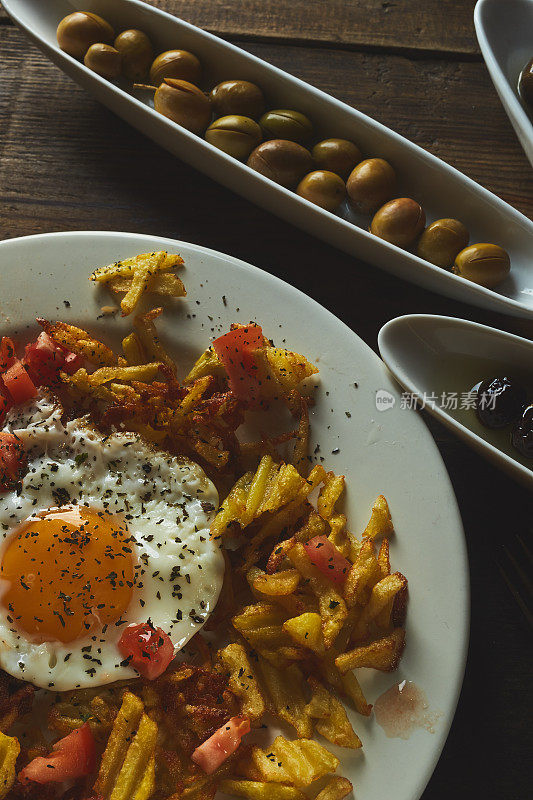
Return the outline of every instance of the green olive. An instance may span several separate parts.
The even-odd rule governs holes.
[[[154,104],[155,110],[192,132],[198,134],[203,133],[208,125],[211,117],[211,110],[210,101],[200,89],[191,83],[184,80],[168,78],[161,83],[154,96]]]
[[[468,246],[456,255],[453,271],[455,274],[488,288],[492,288],[496,286],[506,278],[510,270],[510,259],[508,253],[498,245],[487,243],[481,243]]]
[[[310,173],[304,177],[297,187],[297,193],[301,196],[313,203],[331,212],[335,211],[343,201],[346,195],[346,190],[344,182],[339,175],[329,171],[319,170]]]
[[[140,30],[132,29],[123,31],[115,40],[114,46],[120,53],[122,57],[122,71],[125,77],[133,81],[140,81],[146,77],[153,60],[153,50],[151,42],[147,35]]]
[[[431,223],[422,234],[418,243],[417,254],[425,260],[442,268],[451,268],[458,253],[468,245],[469,233],[466,227],[458,220],[451,218],[444,218]]]
[[[201,65],[199,60],[193,53],[183,50],[170,50],[161,54],[154,60],[150,69],[150,80],[152,84],[158,86],[167,78],[175,78],[187,81],[195,85],[199,83],[201,78]]]
[[[259,122],[264,132],[265,138],[288,140],[303,144],[309,141],[313,135],[313,126],[310,120],[303,114],[297,111],[285,109],[279,109],[266,112],[261,117]]]
[[[371,222],[370,230],[374,235],[400,247],[409,247],[425,228],[425,214],[421,206],[415,201],[410,198],[398,198],[388,202],[377,211]]]
[[[322,141],[316,144],[311,152],[316,166],[320,169],[335,173],[346,180],[354,168],[362,160],[362,155],[359,149],[353,142],[344,139],[331,138]]]
[[[113,29],[109,23],[101,17],[93,13],[77,11],[63,18],[57,27],[57,41],[61,50],[78,59],[83,59],[90,46],[99,42],[109,44],[113,41],[114,35]]]
[[[247,162],[248,166],[286,188],[295,188],[301,180],[312,168],[313,164],[310,152],[299,144],[286,140],[275,139],[264,142],[254,149],[250,155]]]
[[[205,135],[206,140],[211,144],[237,159],[245,160],[262,139],[262,132],[259,124],[250,118],[239,115],[226,115],[214,121],[208,128]]]
[[[110,45],[101,43],[95,43],[87,51],[84,58],[84,65],[101,76],[108,79],[116,79],[121,75],[122,59],[121,55],[115,48]]]
[[[531,59],[525,66],[521,72],[518,83],[518,90],[521,97],[525,102],[533,108],[533,59]]]
[[[361,213],[370,213],[381,206],[393,195],[396,183],[396,176],[393,168],[386,160],[379,158],[371,158],[360,162],[352,171],[347,182],[347,188],[349,199],[355,210]]]
[[[223,116],[235,114],[254,119],[258,119],[264,111],[265,101],[262,91],[256,84],[243,80],[228,80],[218,84],[212,90],[210,95],[214,113],[218,116]]]

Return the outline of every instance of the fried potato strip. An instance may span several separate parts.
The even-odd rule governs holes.
[[[222,667],[228,673],[228,685],[231,691],[242,700],[242,713],[248,717],[253,722],[260,720],[267,709],[265,699],[261,691],[256,673],[244,647],[238,643],[228,644],[224,649],[218,651],[218,659]]]
[[[309,678],[308,682],[312,690],[312,698],[306,708],[307,713],[315,720],[315,728],[323,737],[335,745],[352,749],[358,749],[362,747],[361,741],[353,729],[342,703],[319,682],[314,678]]]
[[[256,780],[293,785],[299,788],[305,788],[318,779],[337,770],[340,760],[317,742],[311,739],[300,739],[291,741],[282,736],[278,736],[266,750],[253,746],[248,761],[241,768],[246,777]]]
[[[15,781],[15,775],[16,763],[20,750],[20,745],[17,738],[8,736],[0,732],[0,800],[7,796]]]
[[[232,796],[247,798],[249,800],[308,800],[307,796],[302,792],[294,787],[278,784],[248,780],[226,779],[221,782],[220,787],[221,791]]]
[[[117,364],[117,358],[113,351],[101,342],[96,339],[85,330],[69,324],[61,322],[52,322],[39,318],[38,321],[48,335],[57,342],[69,350],[81,356],[89,362],[98,366],[112,366]]]
[[[381,494],[376,500],[373,505],[371,513],[371,517],[363,533],[363,538],[369,538],[373,539],[382,536],[390,536],[394,531],[390,510],[386,498]]]
[[[342,596],[337,590],[331,581],[327,578],[312,564],[308,555],[302,544],[296,544],[287,554],[290,561],[308,583],[309,587],[316,595],[319,605],[324,641],[326,649],[332,646],[343,625],[348,613],[346,605]]]
[[[367,645],[360,646],[340,655],[335,659],[335,663],[340,672],[344,674],[349,670],[364,667],[387,672],[393,671],[397,667],[403,651],[405,640],[405,629],[397,628],[390,634]]]
[[[327,784],[321,792],[316,796],[315,800],[342,800],[352,792],[353,787],[350,781],[343,777],[333,777]]]
[[[108,285],[111,290],[118,293],[125,292],[124,296],[121,301],[122,315],[127,316],[135,309],[143,294],[147,291],[153,291],[159,294],[179,297],[186,294],[185,288],[181,280],[174,275],[167,274],[169,270],[184,263],[183,259],[176,255],[169,255],[165,250],[151,253],[140,254],[136,256],[95,270],[90,276],[90,280]]]
[[[145,351],[148,357],[155,361],[158,361],[168,366],[175,375],[177,369],[175,361],[171,358],[162,345],[154,322],[162,313],[162,308],[159,307],[141,315],[135,317],[134,324],[138,339]]]
[[[135,695],[126,690],[122,704],[114,723],[101,763],[94,789],[95,793],[100,795],[106,800],[148,800],[155,787],[155,750],[158,728],[157,724],[145,714],[142,701]]]

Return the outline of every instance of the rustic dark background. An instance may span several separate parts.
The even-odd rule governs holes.
[[[347,323],[375,350],[378,328],[393,316],[414,312],[446,314],[474,320],[532,337],[533,325],[435,296],[343,254],[251,205],[175,159],[100,106],[45,59],[11,23],[0,6],[0,238],[50,231],[82,229],[114,229],[181,238],[235,255],[277,275],[311,295]],[[474,0],[154,0],[154,4],[220,35],[373,116],[461,170],[529,216],[533,214],[532,172],[496,95],[479,52],[473,26]],[[449,471],[463,516],[470,557],[472,588],[472,630],[467,672],[457,714],[442,757],[424,795],[424,800],[470,800],[474,798],[517,800],[531,796],[531,757],[532,662],[531,631],[501,574],[500,565],[507,567],[504,545],[519,557],[516,536],[530,537],[533,524],[532,496],[460,443],[438,424],[426,417]]]

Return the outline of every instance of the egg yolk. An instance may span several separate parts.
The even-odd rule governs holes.
[[[48,510],[26,522],[15,531],[4,552],[0,568],[0,586],[4,590],[0,600],[7,612],[8,620],[35,640],[68,643],[88,635],[93,629],[118,621],[130,603],[135,579],[133,544],[125,525],[109,514],[78,506]]]

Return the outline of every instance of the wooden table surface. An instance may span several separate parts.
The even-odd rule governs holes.
[[[281,277],[311,295],[348,324],[375,350],[378,330],[388,320],[403,313],[424,312],[464,317],[532,337],[533,325],[452,301],[408,284],[333,249],[246,202],[185,165],[136,132],[78,88],[35,49],[0,10],[0,238],[58,230],[103,229],[134,231],[187,240],[237,256]],[[154,0],[154,4],[220,35],[362,110],[461,170],[529,216],[533,214],[532,172],[499,102],[479,52],[473,26],[473,0]],[[531,710],[531,632],[500,572],[504,543],[515,551],[517,534],[531,536],[533,513],[531,495],[464,446],[437,423],[426,417],[450,474],[462,512],[470,557],[472,592],[472,632],[467,671],[459,707],[443,755],[424,794],[425,800],[470,800],[475,797],[517,800],[530,796]]]

